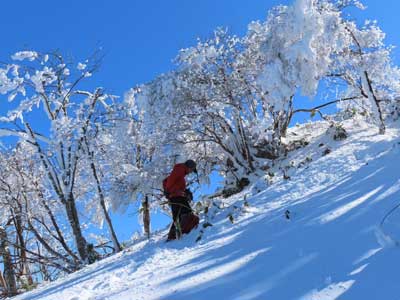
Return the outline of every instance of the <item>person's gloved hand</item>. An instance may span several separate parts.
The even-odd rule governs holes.
[[[186,198],[190,201],[194,200],[193,199],[193,193],[189,190],[191,189],[187,189],[185,190]]]

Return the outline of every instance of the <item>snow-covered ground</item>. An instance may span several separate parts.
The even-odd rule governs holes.
[[[251,187],[238,195],[216,202],[220,208],[213,207],[209,213],[209,220],[214,226],[205,228],[201,240],[196,242],[202,226],[179,241],[165,243],[166,230],[155,234],[150,241],[141,241],[119,254],[94,264],[76,273],[20,296],[14,299],[81,300],[123,300],[127,299],[200,300],[222,299],[237,300],[266,299],[301,299],[305,300],[354,299],[362,300],[375,299],[400,299],[400,248],[396,245],[400,238],[400,209],[388,217],[382,229],[379,225],[385,214],[400,202],[400,130],[394,126],[389,127],[385,135],[377,135],[378,129],[361,122],[344,123],[350,137],[338,143],[324,133],[328,126],[323,123],[312,123],[290,130],[297,135],[289,134],[290,139],[306,138],[310,142],[308,146],[291,153],[281,166],[294,165],[287,171],[291,178],[285,181],[277,170],[272,170],[275,174],[268,186],[265,178],[261,177]],[[331,153],[322,155],[329,146]],[[233,218],[233,225],[229,218],[230,214]]]

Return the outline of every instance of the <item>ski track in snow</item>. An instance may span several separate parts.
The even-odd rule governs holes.
[[[275,179],[268,187],[261,177],[254,184],[265,186],[264,190],[252,193],[251,187],[243,192],[223,201],[225,209],[217,210],[215,217],[210,220],[214,226],[207,228],[200,242],[195,242],[200,228],[178,241],[165,243],[166,231],[155,233],[150,241],[141,241],[120,253],[47,285],[43,285],[35,291],[18,296],[14,300],[131,300],[230,299],[234,300],[279,299],[323,300],[338,299],[400,299],[399,271],[400,250],[387,240],[400,241],[400,231],[395,225],[400,216],[400,212],[389,218],[383,229],[376,229],[385,213],[400,201],[399,159],[400,155],[399,128],[390,127],[385,135],[377,135],[377,128],[361,122],[355,125],[349,121],[343,125],[350,133],[349,138],[339,143],[324,135],[328,125],[318,122],[291,129],[297,132],[296,138],[305,137],[310,141],[310,145],[289,154],[288,158],[281,162],[282,166],[293,162],[296,166],[310,156],[313,161],[294,170],[290,180]],[[234,207],[242,207],[245,194],[250,205],[244,213]],[[327,146],[333,151],[327,155],[321,155]],[[233,213],[234,225],[227,219],[228,213]],[[290,219],[285,219],[285,210],[290,210]]]

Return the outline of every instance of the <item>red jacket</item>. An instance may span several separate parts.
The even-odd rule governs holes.
[[[168,177],[166,183],[166,190],[169,194],[169,198],[180,197],[184,197],[186,196],[185,189],[186,189],[186,185],[185,176],[189,173],[189,169],[188,168],[184,163],[180,163],[175,165],[172,172],[171,173]]]

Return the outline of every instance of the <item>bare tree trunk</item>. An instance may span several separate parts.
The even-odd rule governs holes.
[[[252,163],[253,158],[252,158],[247,140],[245,136],[244,130],[241,117],[240,118],[240,114],[237,118],[238,127],[238,131],[241,141],[242,147],[241,152],[243,157],[247,162],[249,170],[250,171],[254,171],[253,161]]]
[[[294,95],[292,95],[289,100],[287,112],[284,114],[285,118],[284,118],[281,130],[281,137],[286,137],[287,131],[291,121],[293,114],[293,99]]]
[[[52,280],[50,273],[48,271],[48,265],[42,261],[40,261],[39,267],[41,275],[44,281],[52,281],[51,278]],[[38,241],[36,244],[37,248],[37,252],[40,258],[41,257],[42,257],[40,249],[40,244]]]
[[[66,200],[65,205],[68,219],[73,232],[75,238],[78,251],[79,254],[81,259],[86,263],[87,263],[88,254],[87,247],[88,246],[87,242],[82,233],[82,232],[79,219],[75,201],[74,197],[72,193],[71,192]]]
[[[367,86],[368,92],[371,96],[365,95],[364,91],[361,91],[363,95],[368,98],[372,97],[377,109],[379,119],[380,123],[379,128],[379,134],[384,134],[386,130],[386,126],[385,126],[383,117],[380,105],[372,86],[372,82],[367,71],[365,70],[364,70],[362,75],[360,76],[364,76]],[[358,48],[358,54],[359,54],[362,61],[364,60],[363,57],[364,54],[361,45],[353,32],[347,26],[346,29],[350,34],[356,44]]]
[[[148,198],[147,194],[142,202],[142,206],[143,220],[144,231],[147,236],[147,238],[150,238],[150,211]]]
[[[104,194],[101,186],[99,177],[98,177],[95,165],[93,161],[93,153],[90,154],[91,160],[91,167],[93,175],[96,181],[97,189],[99,196],[100,200],[100,204],[102,208],[105,219],[107,223],[114,247],[116,252],[120,252],[122,249],[116,234],[110,217],[106,206]]]
[[[14,223],[16,230],[17,235],[20,248],[21,270],[21,275],[26,277],[27,281],[28,284],[32,286],[33,282],[32,276],[30,272],[29,265],[27,260],[26,245],[25,240],[23,235],[23,231],[21,214],[19,213],[15,216],[14,221]]]
[[[0,284],[4,291],[7,291],[7,285],[3,276],[2,272],[0,270]]]
[[[36,147],[42,163],[47,172],[48,177],[53,187],[61,202],[64,204],[69,222],[71,226],[76,243],[79,255],[83,262],[87,262],[87,242],[83,236],[80,226],[79,220],[74,197],[73,194],[73,185],[75,178],[75,173],[76,169],[77,159],[74,160],[75,164],[71,164],[67,170],[68,177],[71,182],[70,186],[70,190],[66,195],[61,187],[60,182],[57,174],[56,169],[50,162],[48,158],[45,154],[37,140],[33,131],[29,123],[26,122],[25,125],[33,141],[33,145]],[[71,156],[70,148],[69,150],[69,155]],[[68,182],[66,182],[65,186],[68,186]],[[71,158],[69,160],[71,163]]]
[[[16,278],[14,268],[9,249],[6,230],[4,228],[0,227],[0,253],[3,258],[4,270],[4,279],[6,284],[7,290],[7,296],[13,296],[17,294],[17,289]]]
[[[364,71],[364,74],[367,85],[367,87],[369,91],[369,93],[372,97],[376,106],[380,123],[379,128],[379,134],[385,134],[386,128],[385,126],[383,117],[382,112],[380,107],[379,102],[375,94],[373,89],[371,80],[370,79],[367,71]]]
[[[41,199],[41,201],[47,212],[49,216],[53,226],[57,234],[58,235],[54,235],[56,239],[57,239],[66,251],[73,259],[76,265],[78,265],[79,261],[79,259],[69,246],[68,246],[66,241],[62,233],[62,231],[59,225],[58,224],[56,219],[52,211],[49,206],[46,202],[44,198],[42,193],[39,190],[39,195]]]

